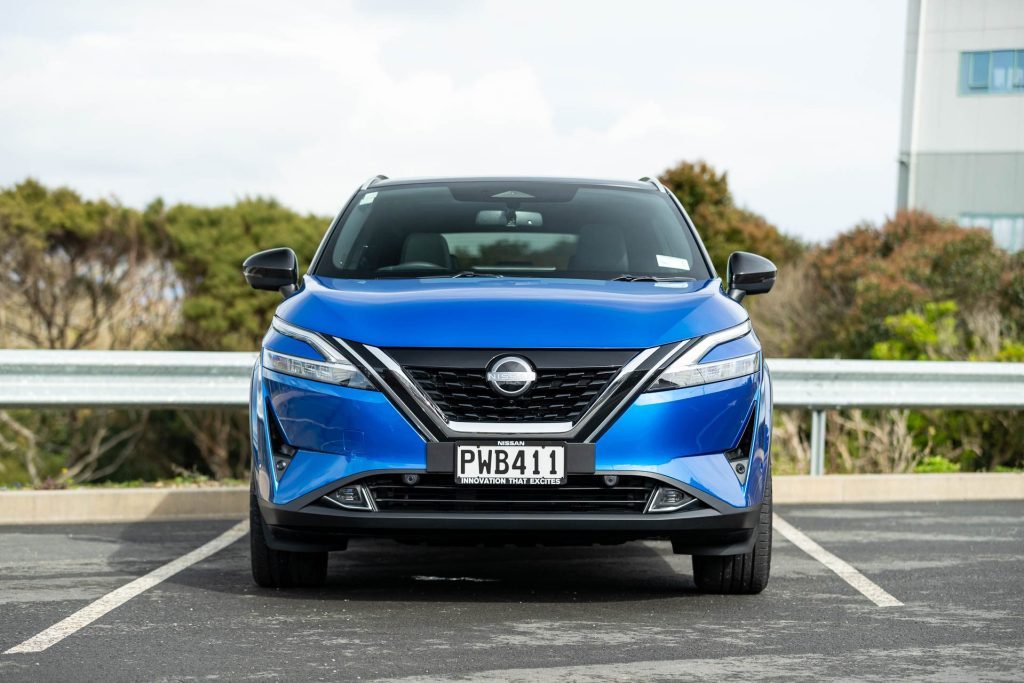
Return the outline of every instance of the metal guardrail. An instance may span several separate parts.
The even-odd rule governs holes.
[[[247,405],[250,377],[257,354],[232,352],[78,351],[23,350],[0,350],[0,408],[72,408],[79,407],[180,409],[238,407]]]
[[[186,409],[247,406],[250,374],[257,354],[230,352],[60,351],[32,350],[0,350],[0,408],[72,408],[76,407]],[[772,374],[775,406],[779,408],[804,408],[812,412],[811,451],[811,474],[823,474],[826,419],[828,409],[856,408],[1024,409],[1024,363],[776,359],[766,361]]]
[[[846,408],[951,409],[1024,409],[1024,363],[912,361],[882,361],[815,359],[776,359],[767,361],[773,380],[773,396],[775,407],[811,409],[811,475],[824,475],[824,460],[827,410]]]

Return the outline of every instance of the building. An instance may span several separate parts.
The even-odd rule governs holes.
[[[905,60],[897,208],[920,208],[965,225],[990,228],[998,245],[1013,251],[1024,250],[1024,0],[909,0]]]

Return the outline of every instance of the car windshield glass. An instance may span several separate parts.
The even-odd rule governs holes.
[[[466,277],[474,275],[640,280],[651,277],[705,279],[710,276],[703,258],[678,209],[666,194],[651,190],[560,182],[488,180],[386,187],[360,192],[330,236],[314,273],[325,277],[358,278]]]

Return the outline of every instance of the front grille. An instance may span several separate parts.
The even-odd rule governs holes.
[[[538,369],[536,382],[525,394],[515,397],[507,397],[497,394],[486,381],[486,369],[418,367],[405,367],[407,371],[450,421],[477,422],[576,422],[617,372],[617,368],[602,367],[561,369]]]
[[[566,484],[559,486],[529,486],[517,487],[461,485],[454,483],[452,474],[423,474],[417,484],[412,486],[402,483],[400,475],[381,475],[360,481],[370,490],[379,511],[406,512],[485,512],[548,513],[642,513],[656,485],[652,479],[635,476],[622,476],[615,487],[606,486],[601,475],[568,475]]]

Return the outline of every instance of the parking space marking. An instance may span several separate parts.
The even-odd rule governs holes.
[[[823,548],[809,537],[777,515],[773,513],[773,528],[779,532],[788,540],[816,560],[832,571],[854,588],[880,607],[892,607],[903,606],[903,603],[895,598],[843,560]]]
[[[375,680],[379,683],[562,683],[566,681],[600,683],[619,681],[673,682],[683,680],[763,680],[769,671],[773,679],[786,680],[879,679],[950,680],[1014,680],[1013,675],[1019,671],[1020,649],[1012,646],[983,643],[957,643],[943,646],[911,646],[895,649],[872,648],[851,652],[791,653],[747,652],[742,656],[703,657],[616,662],[573,664],[550,667],[494,669],[461,673],[438,672],[424,675],[413,675]],[[875,676],[863,672],[879,662],[899,662],[900,666],[896,673],[881,668]]]
[[[5,651],[4,654],[34,653],[43,651],[70,635],[81,629],[131,599],[171,577],[179,572],[227,547],[248,533],[249,521],[241,522],[214,539],[190,552],[124,585],[105,595],[63,620],[23,642]]]

